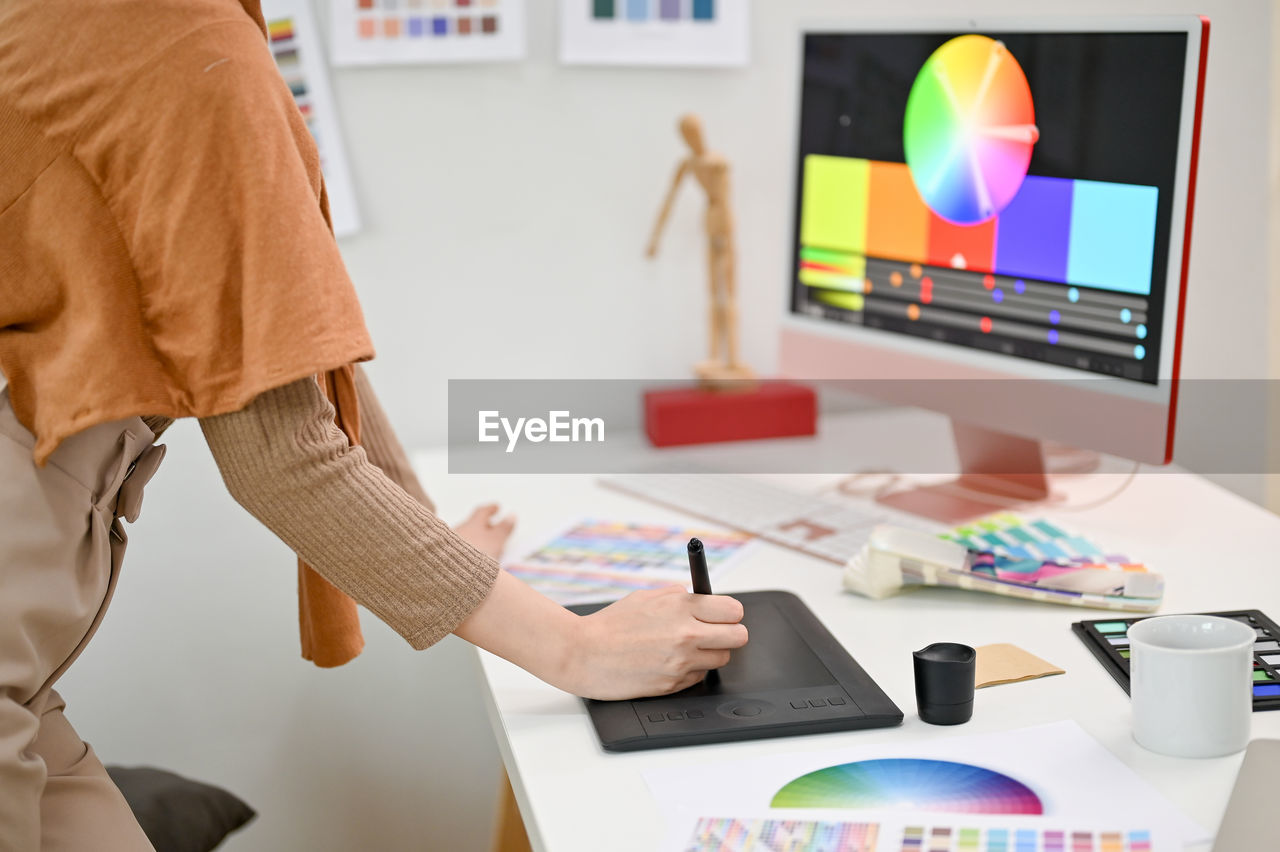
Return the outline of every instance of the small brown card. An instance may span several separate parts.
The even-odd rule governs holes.
[[[1063,670],[1028,652],[1012,644],[1002,643],[982,646],[977,648],[975,683],[976,688],[1028,680],[1051,675],[1064,674]]]

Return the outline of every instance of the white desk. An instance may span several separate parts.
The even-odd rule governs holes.
[[[557,852],[598,851],[605,837],[611,850],[654,850],[663,838],[661,818],[641,775],[646,768],[722,761],[786,751],[824,750],[870,743],[925,740],[1072,719],[1209,831],[1217,829],[1241,756],[1198,761],[1163,757],[1139,748],[1129,734],[1128,698],[1068,627],[1075,620],[1106,617],[1107,612],[1019,601],[946,589],[922,590],[877,602],[841,592],[836,565],[762,542],[716,584],[718,593],[780,587],[797,593],[906,714],[902,727],[623,754],[603,753],[581,702],[488,653],[478,652],[494,732],[534,849]],[[1275,544],[1280,538],[1280,518],[1208,482],[1189,474],[1143,473],[1119,496],[1097,509],[1041,513],[1142,560],[1167,575],[1168,587],[1162,613],[1258,608],[1280,617],[1280,575]],[[480,501],[496,499],[520,517],[516,547],[536,546],[539,538],[582,516],[665,523],[688,523],[690,517],[600,487],[591,476],[449,476],[445,452],[418,455],[415,462],[437,501],[456,513]],[[1011,641],[1067,670],[1065,675],[978,690],[973,721],[950,729],[926,725],[916,716],[910,652],[936,640],[975,645]],[[1064,486],[1071,501],[1081,503],[1111,491],[1123,477],[1110,475],[1069,479]],[[924,428],[945,439],[944,424],[919,413],[887,412],[854,417],[901,418],[905,430]],[[1253,714],[1254,737],[1280,737],[1280,711]],[[771,477],[800,489],[817,490],[834,477]],[[856,432],[858,420],[824,421],[824,434]]]

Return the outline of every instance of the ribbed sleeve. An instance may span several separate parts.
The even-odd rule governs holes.
[[[308,378],[262,393],[241,411],[200,419],[201,428],[232,497],[331,583],[371,611],[419,650],[451,633],[485,598],[498,573],[498,564],[469,545],[369,460],[363,447],[352,447],[334,422],[334,410],[315,381]]]
[[[395,483],[434,513],[435,507],[423,488],[363,369],[356,364],[355,379],[360,415],[360,442],[370,461],[384,472]]]

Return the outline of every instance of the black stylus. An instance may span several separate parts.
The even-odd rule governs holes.
[[[710,582],[704,544],[698,538],[694,537],[688,542],[687,549],[691,575],[692,589],[695,594],[709,595],[713,594]],[[707,671],[705,683],[712,686],[718,683],[719,675],[715,669]]]
[[[694,537],[689,540],[687,548],[691,575],[693,593],[708,595],[713,594],[710,582],[704,545],[698,538]]]

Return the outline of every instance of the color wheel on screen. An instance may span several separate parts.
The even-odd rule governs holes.
[[[904,132],[905,157],[915,186],[928,207],[941,218],[959,225],[981,224],[999,213],[1015,196],[1025,176],[1038,135],[1031,92],[1021,66],[1001,41],[972,33],[954,38],[940,46],[922,66],[910,91],[905,111]]]
[[[879,808],[978,814],[1043,814],[1041,799],[1028,786],[1004,774],[969,764],[923,759],[878,759],[835,765],[803,775],[784,785],[772,798],[771,808]]]

